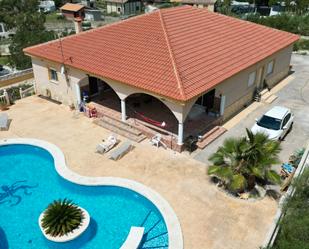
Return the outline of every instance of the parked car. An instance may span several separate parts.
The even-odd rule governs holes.
[[[282,140],[288,132],[292,129],[294,118],[294,116],[290,109],[280,106],[275,106],[267,112],[259,119],[257,119],[255,124],[254,125],[251,129],[251,130],[255,135],[257,132],[261,132],[267,134],[270,139],[275,140]]]

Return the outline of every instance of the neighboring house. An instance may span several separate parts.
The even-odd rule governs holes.
[[[110,14],[115,13],[121,15],[135,15],[141,13],[142,7],[142,1],[140,0],[107,0],[106,3],[106,8],[107,14]]]
[[[171,0],[171,2],[179,3],[196,7],[201,8],[206,8],[211,11],[214,11],[215,7],[215,4],[217,0]]]
[[[53,1],[40,1],[39,7],[39,11],[45,13],[49,13],[55,11],[56,11],[56,9],[55,2]]]
[[[98,21],[102,20],[102,12],[98,9],[94,9],[86,8],[85,11],[85,20],[88,21]]]
[[[96,5],[95,0],[84,0],[80,1],[81,4],[87,7],[92,8],[97,7],[95,5],[95,3]]]
[[[25,54],[31,56],[37,92],[43,95],[47,95],[68,105],[79,105],[82,101],[83,91],[88,92],[94,102],[103,108],[112,108],[117,114],[114,118],[120,118],[124,122],[129,122],[127,116],[137,115],[140,119],[152,125],[148,127],[160,126],[159,132],[166,131],[172,137],[177,138],[177,146],[181,147],[186,136],[200,134],[196,127],[206,130],[206,126],[219,119],[224,120],[228,119],[252,102],[257,89],[262,89],[266,84],[270,88],[288,75],[293,44],[300,38],[296,35],[205,10],[187,6],[175,8],[162,9],[84,33],[63,38],[61,42],[57,40],[24,49]]]
[[[60,8],[60,9],[63,16],[68,20],[73,21],[76,33],[80,33],[82,30],[82,22],[84,21],[85,17],[85,6],[83,5],[77,4],[67,3]]]

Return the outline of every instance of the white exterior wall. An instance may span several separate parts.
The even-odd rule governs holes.
[[[264,60],[244,70],[228,79],[224,81],[220,84],[215,87],[216,91],[216,96],[222,95],[226,96],[225,107],[225,111],[224,120],[230,117],[234,114],[242,109],[246,105],[252,102],[254,92],[258,84],[257,80],[258,76],[258,70],[264,66],[264,70],[261,76],[261,82],[265,79],[270,86],[273,86],[286,76],[288,74],[292,50],[292,45],[278,52]],[[255,84],[248,88],[248,81],[250,73],[256,71],[256,79]],[[272,61],[274,59],[274,70],[272,74],[266,76],[266,72],[268,63]]]
[[[66,77],[61,74],[61,64],[37,58],[32,58],[33,70],[36,83],[37,93],[46,96],[46,90],[50,90],[52,99],[62,102],[64,104],[77,106],[80,100],[80,98],[77,93],[76,87],[84,86],[89,84],[88,79],[88,75],[101,79],[107,83],[116,93],[120,99],[124,100],[129,96],[136,93],[143,93],[148,94],[157,98],[167,106],[173,113],[179,122],[184,122],[185,118],[195,101],[195,99],[186,103],[182,103],[168,99],[152,93],[109,79],[92,75],[77,69],[70,67],[66,67],[68,78],[68,82],[66,81]],[[55,82],[49,79],[49,68],[55,69],[58,73],[58,82]]]
[[[121,14],[124,13],[124,8],[123,4],[119,3],[117,3],[107,2],[107,12],[108,14],[115,13]],[[120,7],[120,11],[118,10]]]

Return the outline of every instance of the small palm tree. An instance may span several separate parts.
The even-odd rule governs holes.
[[[62,236],[67,234],[71,232],[80,226],[84,218],[83,211],[75,204],[70,200],[65,199],[61,200],[56,200],[48,206],[46,210],[44,211],[42,220],[41,225],[46,233],[54,237],[58,236]]]
[[[260,133],[254,134],[247,129],[247,137],[235,138],[229,138],[225,140],[223,145],[215,153],[211,155],[209,159],[214,164],[208,168],[208,174],[217,176],[221,180],[224,187],[233,192],[242,192],[247,189],[249,190],[253,189],[256,183],[257,179],[264,182],[280,183],[280,176],[275,171],[271,169],[271,165],[279,163],[278,155],[281,149],[279,142],[268,139],[267,135]]]

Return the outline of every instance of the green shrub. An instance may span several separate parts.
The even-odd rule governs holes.
[[[268,249],[309,249],[309,234],[308,230],[309,226],[309,181],[308,183],[309,175],[309,169],[306,169],[302,175],[295,180],[293,184],[295,188],[295,192],[293,196],[287,199],[284,205],[283,211],[285,214],[281,222],[279,232],[273,247]]]
[[[246,17],[247,20],[255,23],[270,27],[289,32],[302,35],[307,36],[309,35],[309,15],[296,15],[288,13],[284,13],[279,15],[266,17],[262,17],[258,14],[251,14]]]
[[[302,50],[309,50],[309,40],[303,39],[301,39],[295,43],[294,44],[293,50],[295,51]]]
[[[44,211],[41,225],[44,229],[45,233],[50,235],[54,237],[58,236],[62,236],[67,234],[78,228],[81,224],[84,217],[82,210],[75,204],[70,200],[64,199],[62,200],[55,201],[49,205],[45,211]]]

